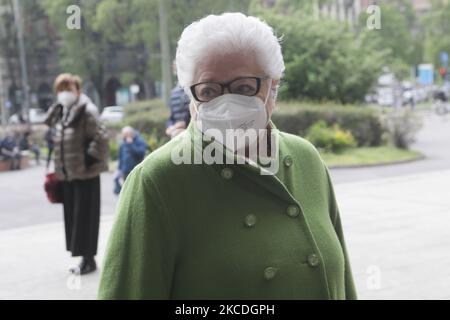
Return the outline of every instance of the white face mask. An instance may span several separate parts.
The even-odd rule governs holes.
[[[255,143],[262,132],[262,130],[267,128],[268,120],[268,116],[266,108],[266,104],[270,94],[270,89],[265,102],[255,96],[251,97],[237,94],[226,94],[218,97],[208,102],[201,104],[199,109],[194,103],[197,114],[196,123],[201,132],[226,146],[229,149],[233,151],[239,150],[250,144]],[[233,134],[237,136],[236,142],[234,139],[227,139],[227,135]],[[238,139],[246,135],[246,139]]]
[[[57,94],[57,99],[58,103],[59,103],[65,107],[68,107],[72,105],[76,102],[77,98],[77,96],[72,92],[68,91],[64,91]]]

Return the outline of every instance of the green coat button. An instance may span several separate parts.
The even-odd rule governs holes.
[[[289,155],[287,155],[284,159],[284,163],[286,167],[291,167],[293,163],[293,158]]]
[[[250,214],[245,217],[245,225],[250,228],[254,226],[256,223],[256,215],[252,214]]]
[[[229,180],[232,179],[233,175],[233,170],[229,168],[224,168],[223,170],[222,168],[221,174],[222,178],[227,179],[225,180]]]
[[[292,205],[287,208],[287,213],[290,217],[294,218],[299,216],[300,211],[299,207],[295,205]]]
[[[311,267],[315,267],[319,265],[320,260],[318,255],[314,254],[312,254],[308,256],[308,263]]]
[[[267,267],[264,271],[264,277],[266,280],[270,280],[274,278],[276,274],[278,269],[274,267]]]

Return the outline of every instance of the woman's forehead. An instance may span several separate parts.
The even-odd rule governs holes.
[[[213,82],[228,82],[240,77],[251,76],[261,76],[264,74],[263,70],[259,67],[254,56],[247,54],[235,53],[233,54],[228,54],[210,55],[198,65],[194,74],[194,83],[210,81]]]

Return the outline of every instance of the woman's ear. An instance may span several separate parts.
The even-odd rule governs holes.
[[[196,109],[194,105],[194,103],[195,103],[193,98],[191,96],[191,102],[190,100],[189,108],[192,120],[193,119],[195,119],[197,114]]]
[[[278,91],[280,80],[272,80],[271,90],[271,94],[273,101],[276,101]]]

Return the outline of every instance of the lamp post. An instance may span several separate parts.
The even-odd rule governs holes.
[[[160,35],[161,57],[162,76],[163,82],[163,95],[164,101],[168,104],[170,100],[170,92],[172,88],[171,69],[170,52],[168,30],[167,19],[166,4],[166,0],[159,0],[159,17]]]
[[[19,49],[20,64],[22,85],[23,96],[22,113],[25,115],[27,123],[29,123],[29,110],[30,104],[29,93],[28,78],[26,58],[25,48],[24,44],[23,35],[23,24],[21,10],[19,0],[13,0],[14,15],[14,19],[17,32],[17,37]]]
[[[0,96],[1,120],[1,124],[2,126],[6,126],[7,124],[7,111],[5,95],[3,77],[3,71],[2,73],[3,63],[1,56],[0,58]]]

